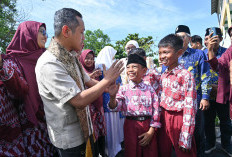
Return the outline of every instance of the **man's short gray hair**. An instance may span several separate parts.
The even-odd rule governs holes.
[[[54,27],[55,35],[56,37],[60,35],[62,30],[62,27],[65,25],[67,25],[72,31],[74,33],[76,28],[79,24],[79,23],[76,17],[77,16],[81,18],[82,18],[82,17],[81,13],[80,13],[74,9],[70,8],[64,8],[62,9],[61,9],[57,11],[56,12],[54,18]]]

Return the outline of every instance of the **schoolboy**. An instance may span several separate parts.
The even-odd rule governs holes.
[[[131,54],[128,56],[127,69],[127,74],[129,79],[129,83],[120,87],[114,88],[109,89],[110,96],[110,100],[109,107],[117,111],[122,111],[126,118],[124,125],[125,154],[125,156],[132,157],[158,157],[157,144],[156,136],[157,128],[160,128],[161,126],[159,119],[160,110],[157,96],[154,89],[149,85],[144,83],[142,79],[147,70],[146,61],[141,57],[136,54]]]
[[[147,68],[147,70],[143,77],[143,79],[144,83],[149,84],[153,87],[157,95],[160,96],[161,92],[161,88],[160,79],[161,75],[156,68],[152,69]],[[143,58],[144,58],[145,61],[147,57],[146,54],[145,50],[141,48],[135,48],[133,49],[128,53],[131,54],[136,54]]]
[[[173,146],[178,157],[196,157],[196,147],[195,142],[193,136],[195,125],[195,119],[197,104],[197,96],[194,78],[190,72],[186,70],[183,66],[178,64],[178,57],[182,54],[183,40],[179,37],[173,34],[170,34],[163,38],[159,43],[159,58],[163,65],[168,67],[161,76],[162,92],[160,105],[161,109],[161,113],[160,120],[162,127],[159,131],[158,136],[158,147],[160,157],[170,157],[172,152],[172,146]]]

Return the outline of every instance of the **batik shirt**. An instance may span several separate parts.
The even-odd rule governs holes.
[[[26,95],[26,94],[28,87],[26,82],[22,76],[22,74],[17,65],[17,64],[10,59],[5,59],[7,60],[3,60],[3,66],[0,70],[0,156],[18,156],[22,157],[27,156],[28,152],[27,154],[26,148],[32,145],[28,144],[25,144],[24,141],[23,133],[20,121],[21,120],[19,116],[18,110],[18,106],[22,104],[18,103],[20,102],[24,95]]]
[[[195,84],[194,77],[181,65],[177,66],[177,67],[170,71],[168,71],[168,69],[162,74],[161,78],[162,86],[162,90],[160,106],[169,111],[174,111],[178,112],[183,111],[183,124],[180,135],[179,141],[179,145],[184,148],[189,149],[191,148],[192,139],[194,131],[195,125],[195,118],[197,107],[197,100]]]
[[[151,120],[150,125],[152,127],[159,128],[161,127],[160,118],[160,109],[158,101],[158,97],[155,91],[151,86],[144,83],[143,81],[138,84],[133,83],[135,82],[129,81],[129,83],[125,85],[121,86],[116,96],[117,104],[118,104],[114,111],[122,111],[122,113],[126,116],[151,116]]]
[[[154,89],[158,96],[159,97],[160,97],[162,88],[161,87],[161,81],[160,83],[161,74],[155,69],[148,69],[146,73],[143,77],[143,80],[145,84],[147,84],[151,85]]]
[[[179,56],[179,63],[184,65],[185,69],[186,69],[191,72],[195,79],[197,92],[197,96],[198,104],[200,103],[201,99],[209,99],[209,95],[212,88],[210,80],[211,79],[210,68],[209,64],[206,62],[205,61],[206,59],[207,61],[206,56],[203,51],[196,49],[188,48],[180,58]]]
[[[218,84],[218,72],[216,72],[211,69],[210,70],[211,76],[211,80],[212,84]],[[217,53],[215,57],[217,58],[217,59],[221,57],[222,55],[227,49],[223,47],[219,46],[218,52]],[[208,61],[208,49],[205,49],[204,52],[207,58]]]

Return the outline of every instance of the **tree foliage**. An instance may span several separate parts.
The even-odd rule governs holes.
[[[103,31],[99,29],[93,31],[87,30],[86,30],[85,34],[84,49],[90,49],[94,51],[96,55],[106,46],[108,45],[112,45],[110,43],[110,39],[108,35],[103,33]]]
[[[132,40],[136,40],[138,43],[141,49],[142,47],[146,52],[148,56],[154,56],[156,54],[153,50],[155,46],[154,44],[153,37],[151,36],[146,37],[142,37],[140,38],[138,33],[134,33],[136,34],[128,34],[128,35],[125,39],[117,41],[114,48],[117,50],[117,54],[116,54],[115,58],[119,58],[118,59],[126,57],[127,55],[125,51],[125,46],[128,41]]]
[[[146,51],[147,55],[152,57],[156,55],[158,53],[154,52],[154,50],[155,46],[154,41],[152,36],[144,37],[142,37],[140,38],[138,33],[132,34],[128,34],[128,35],[125,39],[117,41],[116,42],[114,45],[114,46],[110,43],[110,39],[108,35],[103,33],[103,31],[99,29],[98,29],[94,31],[87,30],[85,33],[85,44],[84,49],[90,49],[94,51],[96,55],[106,46],[108,46],[108,45],[113,47],[117,50],[117,54],[114,57],[118,59],[126,57],[127,55],[125,51],[125,46],[128,41],[132,40],[136,40],[141,48],[142,48]],[[156,61],[157,63],[157,59],[153,61]]]
[[[0,3],[0,49],[4,54],[5,52],[5,50],[10,42],[15,32],[15,28],[16,22],[14,17],[17,16],[16,4],[16,0],[1,0]]]

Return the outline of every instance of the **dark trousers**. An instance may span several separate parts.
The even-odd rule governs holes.
[[[105,154],[105,136],[101,136],[99,137],[98,138],[94,144],[95,155],[92,156],[97,157],[99,156],[99,154],[103,157],[107,156]]]
[[[197,157],[204,157],[205,146],[205,142],[204,127],[204,114],[202,110],[198,109],[196,114],[195,123],[195,128],[194,135],[196,144],[197,152]]]
[[[220,122],[221,140],[222,147],[226,148],[227,147],[231,147],[231,140],[230,142],[231,136],[231,132],[230,134],[231,128],[231,123],[229,109],[229,103],[225,104],[216,103],[218,102],[212,100],[211,102],[210,100],[210,108],[204,112],[205,118],[205,129],[206,143],[211,146],[215,146],[216,141],[215,128],[215,121],[216,115],[218,115]]]
[[[57,151],[59,155],[59,157],[85,157],[86,144],[85,143],[81,145],[73,148],[67,149],[64,150],[64,149],[57,148]]]

